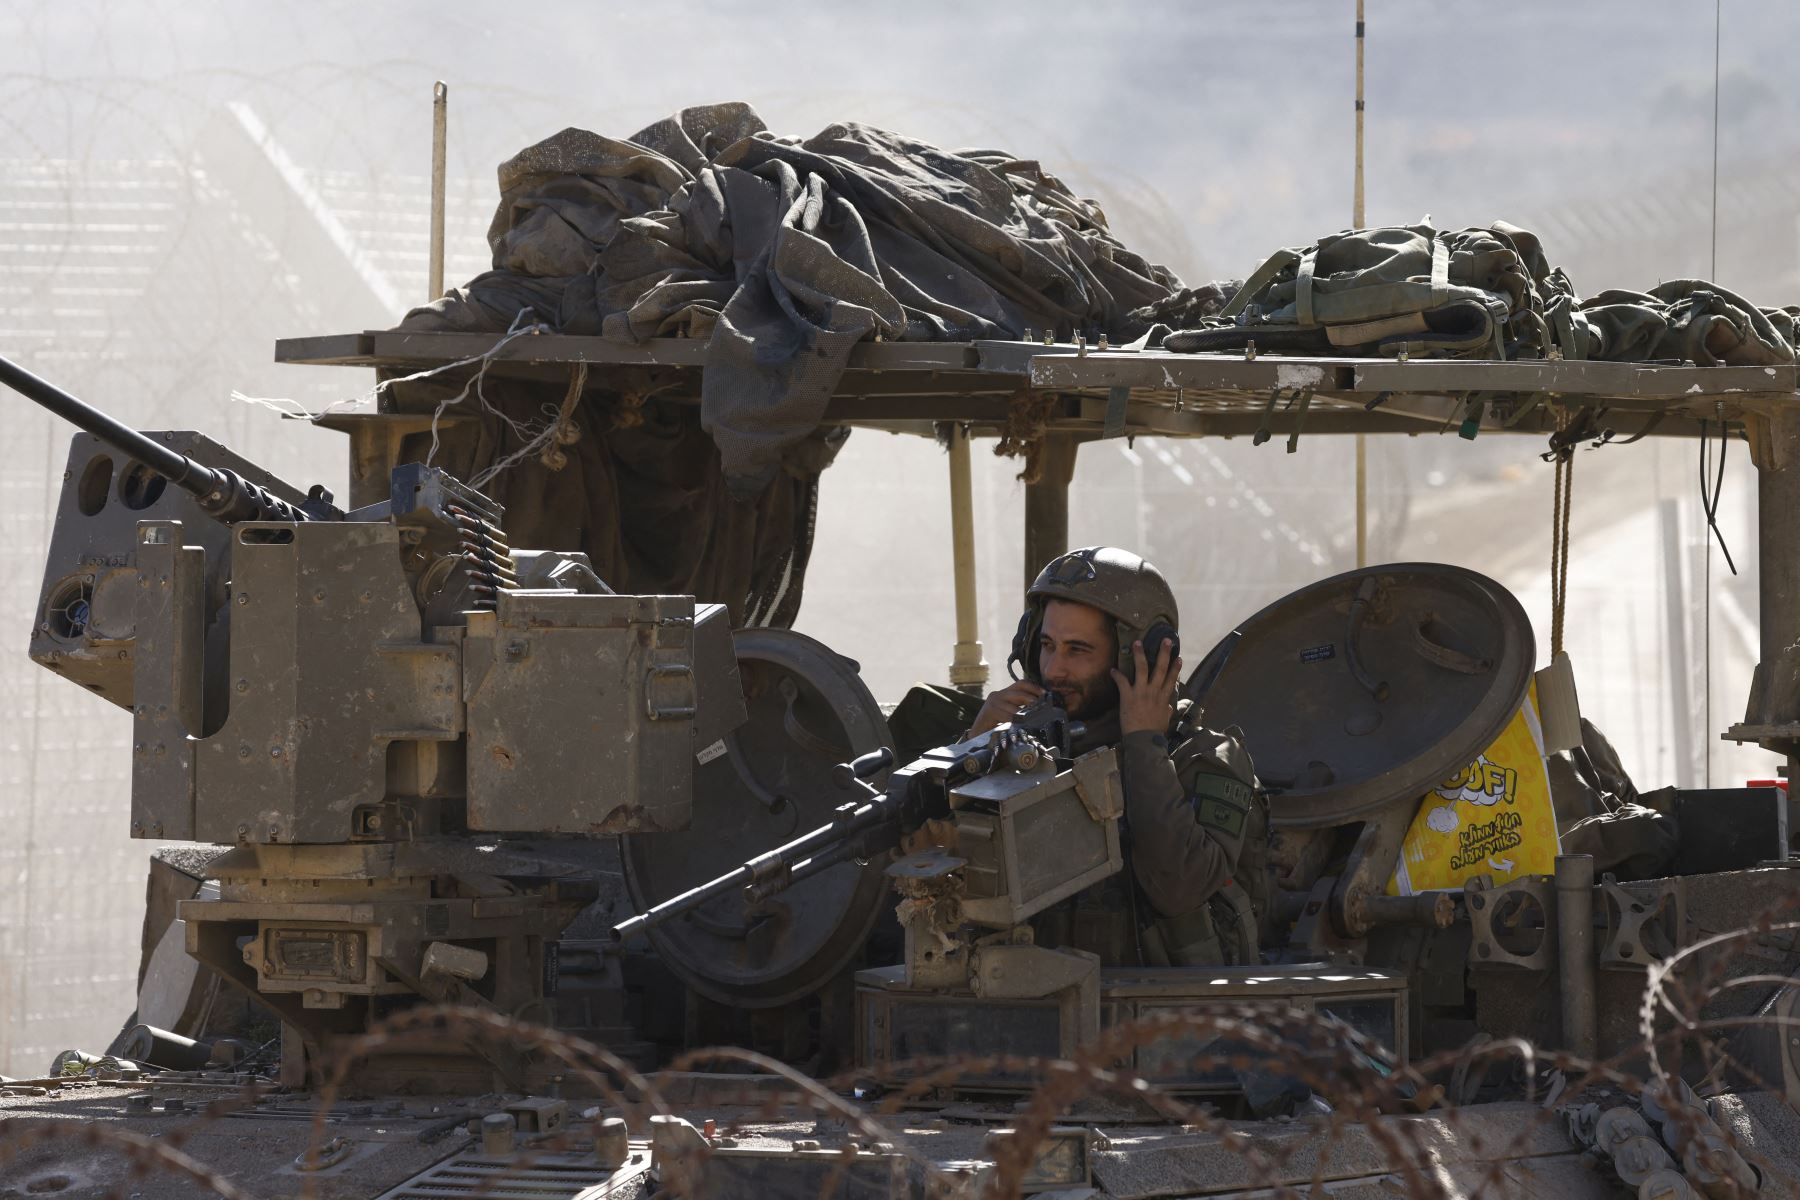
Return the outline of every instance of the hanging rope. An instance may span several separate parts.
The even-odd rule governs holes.
[[[1721,437],[1716,474],[1709,479],[1709,423],[1705,418],[1700,421],[1700,447],[1699,468],[1700,500],[1711,537],[1715,539],[1732,574],[1737,575],[1735,564],[1718,525],[1717,514],[1724,477],[1726,455],[1731,439],[1731,431],[1720,402],[1716,407]],[[1703,542],[1702,556],[1703,570],[1702,596],[1703,610],[1703,729],[1712,729],[1711,712],[1711,614],[1712,600],[1710,542]],[[1712,756],[1709,743],[1704,759],[1703,783],[1710,788]]]
[[[558,471],[567,465],[568,457],[563,447],[573,445],[580,437],[580,431],[574,420],[574,412],[584,393],[588,375],[588,364],[584,361],[578,361],[572,370],[568,389],[555,419],[547,433],[549,443],[540,456],[542,462],[552,471]]]
[[[1552,627],[1551,638],[1551,655],[1553,659],[1562,652],[1567,593],[1570,511],[1570,500],[1572,489],[1572,470],[1575,446],[1571,443],[1558,445],[1555,458],[1552,528],[1553,536],[1551,574]],[[1559,432],[1567,429],[1572,419],[1565,410],[1557,410],[1557,427]]]
[[[1700,422],[1701,433],[1699,465],[1700,501],[1712,537],[1716,539],[1719,547],[1732,574],[1737,575],[1735,564],[1717,523],[1717,513],[1724,479],[1725,461],[1731,438],[1730,427],[1721,416],[1719,424],[1721,436],[1716,473],[1710,467],[1710,422],[1704,418]]]

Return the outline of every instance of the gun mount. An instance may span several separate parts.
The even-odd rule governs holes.
[[[995,1017],[1022,1003],[1059,1014],[1044,1051],[1066,1054],[1097,1036],[1100,1025],[1100,960],[1090,953],[1031,945],[1030,917],[1121,870],[1123,795],[1115,751],[1107,747],[1067,761],[1068,716],[1053,702],[1035,706],[1016,721],[965,741],[940,747],[889,773],[882,789],[867,781],[892,766],[893,752],[885,747],[836,766],[831,783],[856,795],[833,810],[830,821],[612,927],[616,941],[694,917],[723,900],[753,912],[790,888],[850,859],[882,874],[900,898],[896,913],[905,936],[903,964],[856,972],[857,1066],[879,1071],[888,1062],[916,1056],[867,1031],[895,1029],[890,1013],[911,1001],[990,1006]]]
[[[967,1022],[931,1020],[932,1015],[985,1007],[987,1031],[1024,1011],[1046,1016],[1050,1028],[1026,1051],[1068,1056],[1097,1036],[1101,1025],[1101,960],[1091,952],[1033,945],[1031,917],[1122,870],[1120,821],[1125,809],[1116,751],[1104,747],[1071,761],[1057,757],[1020,731],[1003,726],[972,742],[935,751],[897,775],[906,788],[945,793],[947,816],[920,829],[886,871],[901,898],[897,913],[905,934],[902,965],[865,969],[857,974],[857,1066],[876,1072],[910,1059],[974,1052],[976,1045],[955,1046],[955,1028]],[[909,1029],[921,1015],[931,1044],[916,1044],[921,1029]]]
[[[499,836],[592,836],[682,828],[690,821],[694,755],[744,718],[725,609],[683,596],[614,595],[579,553],[515,550],[505,539],[501,506],[438,469],[414,463],[394,468],[388,500],[342,513],[319,486],[304,495],[197,433],[139,434],[2,359],[0,378],[85,429],[74,440],[32,643],[33,659],[133,712],[132,836],[233,845],[213,866],[220,897],[183,904],[189,952],[272,1007],[309,1040],[358,1032],[383,1003],[410,995],[491,1005],[509,1013],[547,999],[559,934],[594,896],[594,886],[471,866],[470,841]]]

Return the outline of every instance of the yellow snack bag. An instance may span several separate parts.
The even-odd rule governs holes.
[[[1485,873],[1497,883],[1528,875],[1552,874],[1560,846],[1548,778],[1534,682],[1525,701],[1506,728],[1481,756],[1426,794],[1406,835],[1397,867],[1386,889],[1389,895],[1412,895],[1427,891],[1460,889],[1468,878]]]

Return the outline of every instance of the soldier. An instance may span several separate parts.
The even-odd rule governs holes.
[[[1118,748],[1126,803],[1123,833],[1125,871],[1042,914],[1034,923],[1041,943],[1093,950],[1109,965],[1212,965],[1258,962],[1258,930],[1268,911],[1266,804],[1255,786],[1253,766],[1237,737],[1201,727],[1187,700],[1175,701],[1181,663],[1174,635],[1178,617],[1174,595],[1159,570],[1136,554],[1107,546],[1066,553],[1045,567],[1030,588],[1009,661],[1023,677],[986,697],[969,735],[994,728],[1053,689],[1071,715],[1086,727],[1071,749],[1078,755],[1109,744]]]

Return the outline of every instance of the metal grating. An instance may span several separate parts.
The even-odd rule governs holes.
[[[430,1200],[448,1197],[481,1197],[487,1200],[602,1200],[607,1197],[637,1195],[637,1184],[649,1171],[650,1157],[647,1148],[635,1148],[626,1163],[614,1171],[602,1168],[586,1153],[528,1153],[498,1158],[465,1149],[384,1193],[376,1200]]]

